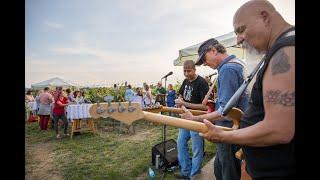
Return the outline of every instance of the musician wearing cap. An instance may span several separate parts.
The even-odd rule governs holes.
[[[295,33],[294,26],[287,23],[270,2],[262,0],[254,0],[246,3],[239,8],[236,12],[233,19],[233,24],[237,38],[238,43],[243,45],[245,49],[254,50],[261,53],[265,53],[265,57],[261,61],[261,66],[257,69],[256,80],[252,88],[249,106],[245,112],[240,122],[240,129],[231,131],[221,131],[210,122],[206,120],[202,121],[207,125],[209,132],[200,135],[211,141],[216,142],[242,145],[243,154],[246,162],[246,170],[253,179],[295,179],[295,173],[294,141],[295,131]]]
[[[229,100],[232,96],[237,90],[243,82],[245,77],[244,74],[244,62],[239,59],[234,55],[228,55],[224,46],[217,41],[216,39],[212,38],[202,43],[198,50],[199,57],[195,65],[205,65],[218,70],[218,75],[217,84],[218,88],[217,92],[218,94],[218,98],[216,102],[216,111],[206,114],[197,116],[193,116],[188,110],[182,107],[185,111],[185,113],[179,115],[183,118],[202,122],[204,118],[205,119],[211,120],[217,125],[231,128],[233,124],[229,119],[225,118],[218,121],[214,121],[217,117],[221,117],[222,111],[224,107]],[[215,159],[214,164],[214,173],[217,180],[239,180],[241,176],[241,171],[240,160],[236,158],[234,154],[241,148],[238,145],[221,143],[217,143],[217,150]],[[248,104],[248,93],[244,92],[237,106],[240,110],[245,110]]]

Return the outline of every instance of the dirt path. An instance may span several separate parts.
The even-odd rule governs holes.
[[[48,179],[55,180],[61,180],[62,178],[58,171],[56,167],[54,167],[53,160],[53,151],[50,143],[46,142],[48,143],[41,143],[31,146],[27,144],[26,145],[26,158],[25,175],[25,179],[28,180],[44,180]]]

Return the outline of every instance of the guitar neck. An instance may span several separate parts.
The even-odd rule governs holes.
[[[208,132],[208,127],[203,123],[179,118],[167,116],[162,115],[143,111],[144,117],[144,119],[152,122],[164,124],[180,128],[182,128],[198,132],[204,133]],[[227,131],[233,130],[233,129],[225,127],[219,126],[215,126],[217,127]]]
[[[181,114],[185,112],[180,108],[168,107],[164,106],[161,111],[164,112],[171,112]],[[200,115],[208,113],[205,111],[197,110],[187,109],[194,115]]]

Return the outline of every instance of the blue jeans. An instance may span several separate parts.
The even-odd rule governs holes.
[[[179,127],[179,132],[177,144],[178,148],[178,157],[179,163],[181,167],[181,174],[185,176],[191,177],[198,173],[201,169],[202,162],[203,158],[203,138],[199,136],[199,133],[197,132],[192,131],[180,128]],[[191,161],[189,154],[189,147],[187,142],[191,137],[192,143],[192,151],[193,155]]]
[[[235,157],[235,153],[241,148],[237,145],[225,144],[217,143],[217,151],[216,156],[214,162],[214,172],[216,179],[217,180],[240,180],[241,174],[241,161]]]

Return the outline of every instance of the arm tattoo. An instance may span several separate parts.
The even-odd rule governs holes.
[[[283,49],[280,49],[275,55],[273,58],[273,61],[271,61],[271,67],[272,75],[274,75],[287,72],[290,68],[289,60],[288,60],[289,58],[285,53]]]
[[[279,104],[285,106],[295,106],[295,91],[293,92],[283,92],[279,90],[268,90],[264,96],[264,98],[265,102],[269,102],[275,104]]]

